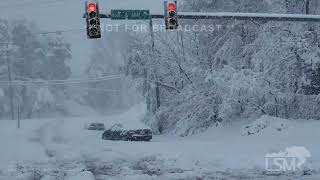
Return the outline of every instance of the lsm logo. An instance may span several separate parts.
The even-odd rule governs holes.
[[[281,151],[278,153],[268,153],[265,157],[265,169],[268,171],[296,171],[297,169],[302,170],[304,164],[306,163],[307,159],[311,157],[311,153],[304,147],[298,146],[295,146],[287,148],[286,149],[285,151]]]

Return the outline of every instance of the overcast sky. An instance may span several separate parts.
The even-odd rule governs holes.
[[[79,29],[84,28],[85,22],[81,15],[84,13],[84,0],[11,0],[9,1],[0,1],[0,14],[1,18],[23,18],[35,22],[38,27],[43,31],[51,31],[69,29]],[[78,77],[82,75],[86,64],[88,63],[92,44],[96,41],[86,39],[86,31],[81,31],[77,32],[67,33],[64,34],[69,42],[72,43],[72,48],[73,58],[71,63],[72,65],[73,76]],[[163,4],[163,0],[102,0],[100,3],[101,12],[108,12],[112,9],[150,9],[154,13],[162,12]],[[105,23],[109,21],[101,20]]]

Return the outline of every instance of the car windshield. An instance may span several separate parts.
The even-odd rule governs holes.
[[[202,180],[320,180],[320,0],[0,0],[0,180]]]

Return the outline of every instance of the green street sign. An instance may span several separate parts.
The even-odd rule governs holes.
[[[111,19],[114,20],[124,20],[128,17],[126,17],[127,15],[126,10],[111,10]]]
[[[127,16],[128,20],[146,20],[150,18],[150,11],[148,10],[127,10]]]
[[[148,10],[111,10],[111,19],[114,20],[146,20],[150,18],[150,11]]]

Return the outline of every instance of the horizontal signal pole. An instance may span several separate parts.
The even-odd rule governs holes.
[[[238,20],[248,20],[269,21],[288,21],[309,22],[320,22],[320,15],[314,15],[294,14],[278,14],[258,13],[232,13],[228,12],[210,13],[200,13],[180,12],[178,15],[179,18],[184,19],[217,19]]]
[[[216,19],[237,20],[247,20],[268,21],[285,21],[306,22],[320,22],[320,15],[315,15],[293,14],[279,14],[257,13],[240,13],[224,12],[212,13],[190,12],[179,12],[177,16],[180,19]],[[152,14],[149,16],[153,19],[163,19],[165,15],[161,14]],[[111,14],[100,14],[100,18],[111,18]],[[86,18],[85,14],[83,17]]]

